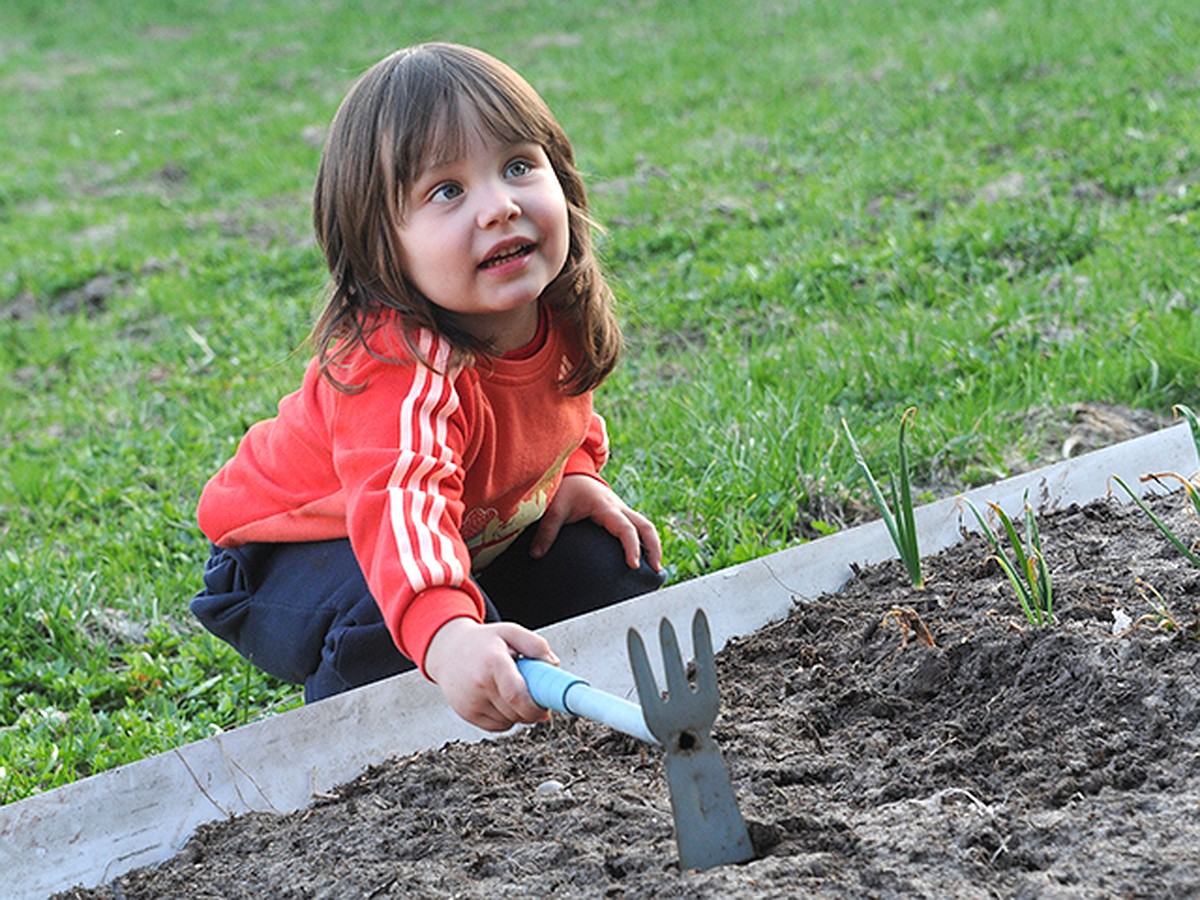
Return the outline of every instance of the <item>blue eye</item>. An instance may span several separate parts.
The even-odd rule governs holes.
[[[463,193],[461,186],[453,182],[449,182],[437,186],[430,194],[430,199],[434,202],[446,202],[455,199]]]
[[[521,159],[511,161],[506,167],[505,172],[506,177],[517,178],[527,174],[531,171],[533,167],[527,160]]]

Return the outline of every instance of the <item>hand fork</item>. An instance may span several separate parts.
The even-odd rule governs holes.
[[[687,869],[701,869],[753,859],[754,852],[744,820],[739,811],[728,774],[719,750],[710,733],[720,705],[711,635],[705,614],[698,608],[693,619],[692,631],[696,673],[695,689],[689,684],[673,626],[665,617],[660,624],[660,639],[667,690],[665,699],[659,692],[640,634],[631,627],[627,639],[633,674],[647,729],[666,749],[665,766],[681,865]]]

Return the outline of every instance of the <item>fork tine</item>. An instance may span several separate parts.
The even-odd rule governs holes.
[[[659,695],[656,679],[651,668],[643,640],[635,629],[630,628],[627,633],[627,646],[639,700],[647,727],[653,735],[661,741],[665,739],[661,731],[661,713],[662,701]]]
[[[692,632],[697,684],[696,689],[697,694],[706,698],[717,698],[719,694],[717,684],[715,659],[710,630],[706,615],[702,609],[697,609],[693,619]]]
[[[669,620],[664,617],[660,623],[660,638],[663,666],[670,701],[681,701],[692,692],[687,678],[675,631]]]

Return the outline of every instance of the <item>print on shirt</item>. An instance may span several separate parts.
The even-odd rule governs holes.
[[[495,508],[472,508],[464,516],[461,533],[471,555],[473,571],[480,570],[502,553],[526,528],[539,520],[544,514],[550,500],[558,486],[565,463],[570,454],[569,449],[558,459],[531,490],[521,499],[515,512],[509,519],[501,521]]]

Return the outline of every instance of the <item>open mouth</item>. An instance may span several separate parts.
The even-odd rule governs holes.
[[[496,267],[513,260],[527,255],[533,252],[535,248],[535,244],[523,244],[496,254],[489,258],[479,265],[479,268],[484,269]]]

